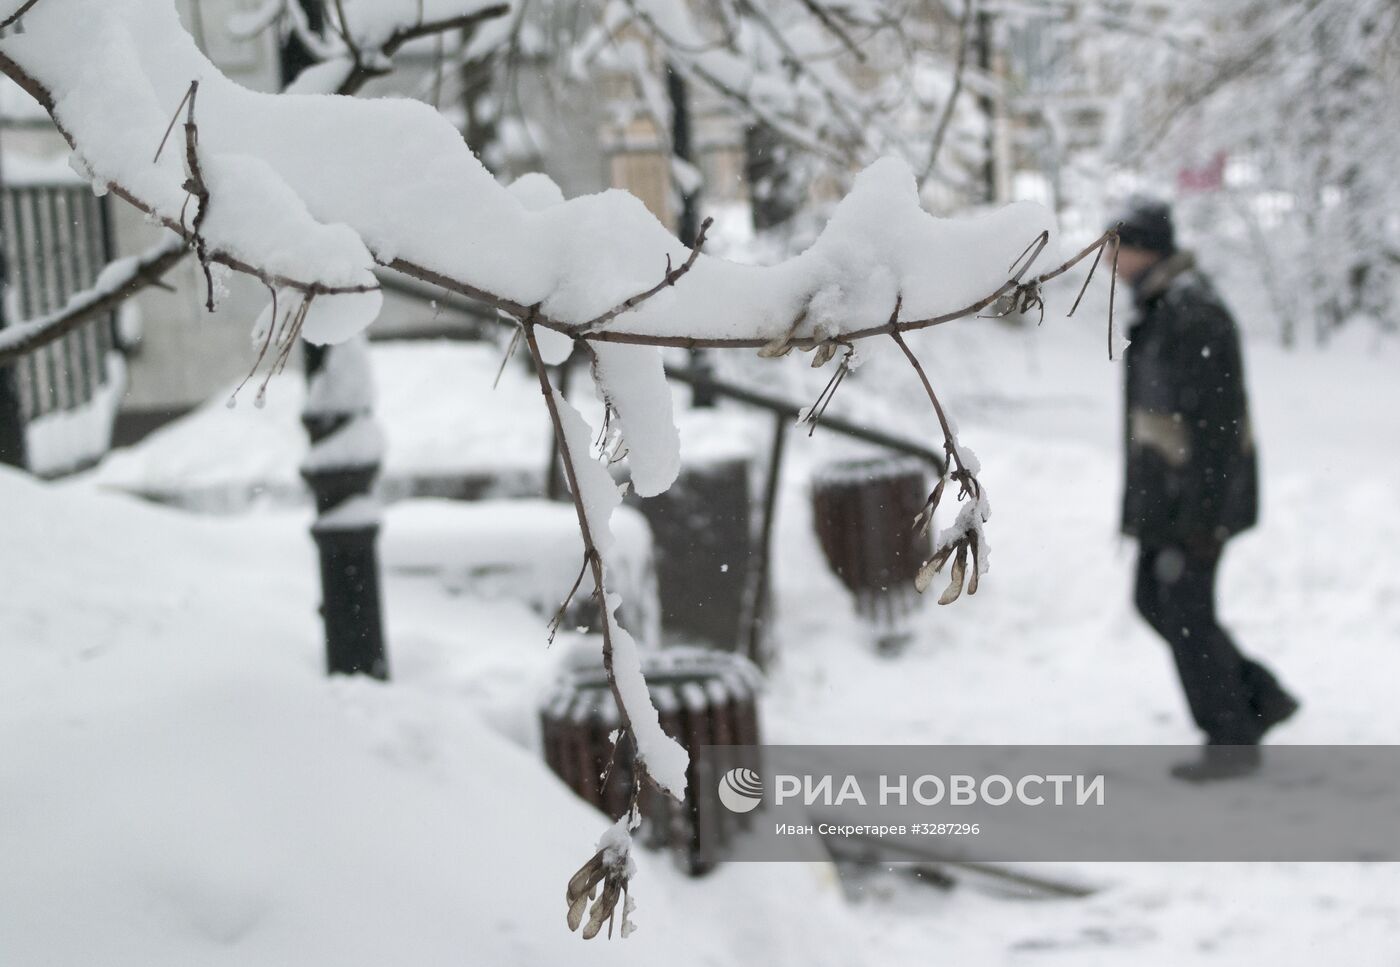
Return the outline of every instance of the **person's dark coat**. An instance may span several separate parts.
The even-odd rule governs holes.
[[[1258,514],[1256,457],[1248,410],[1239,338],[1233,318],[1188,252],[1176,252],[1150,268],[1134,287],[1139,317],[1128,333],[1131,343],[1126,355],[1126,473],[1122,529],[1147,545],[1210,548],[1255,524]]]

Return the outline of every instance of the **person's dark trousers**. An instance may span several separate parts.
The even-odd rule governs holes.
[[[1140,552],[1135,591],[1136,607],[1156,632],[1170,645],[1191,714],[1212,745],[1244,745],[1258,742],[1274,709],[1292,700],[1266,668],[1242,655],[1227,632],[1218,624],[1215,606],[1215,585],[1221,550],[1220,546],[1189,551],[1180,547],[1143,545]]]

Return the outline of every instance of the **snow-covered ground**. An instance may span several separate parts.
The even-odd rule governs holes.
[[[1400,869],[1382,865],[1102,864],[1066,871],[1101,886],[1089,899],[1034,902],[968,888],[945,892],[897,876],[862,879],[849,900],[827,867],[732,866],[690,882],[653,857],[635,880],[640,931],[623,944],[581,943],[564,926],[563,881],[585,858],[604,823],[548,776],[534,751],[533,701],[558,656],[545,648],[541,616],[513,600],[444,593],[431,582],[388,576],[386,598],[394,684],[322,680],[306,510],[278,505],[223,519],[188,515],[93,491],[186,475],[202,485],[257,475],[293,482],[299,444],[293,387],[277,384],[268,409],[212,407],[84,480],[50,487],[0,475],[8,525],[0,556],[0,642],[8,674],[0,680],[0,850],[10,874],[0,879],[0,964],[338,964],[772,963],[1313,964],[1332,954],[1358,965],[1393,964],[1400,948]],[[806,480],[812,465],[843,449],[824,435],[793,437],[780,508],[776,567],[779,655],[763,710],[768,741],[860,743],[1193,742],[1165,651],[1128,607],[1132,551],[1117,540],[1119,370],[1103,359],[1102,315],[1086,309],[1029,333],[982,320],[943,327],[914,342],[981,461],[992,502],[992,568],[976,598],[920,613],[911,649],[896,659],[878,657],[812,538]],[[1356,342],[1290,355],[1256,341],[1247,360],[1266,486],[1263,524],[1232,546],[1223,571],[1222,612],[1245,648],[1266,658],[1306,704],[1277,742],[1393,742],[1400,733],[1394,645],[1400,638],[1400,463],[1395,346]],[[502,461],[541,464],[546,433],[522,379],[489,396],[490,360],[461,346],[375,349],[390,459],[459,467],[478,432],[512,442]],[[888,351],[875,349],[834,406],[934,441],[927,405]],[[793,360],[765,365],[773,383],[816,395],[810,375]],[[750,438],[753,428],[711,420],[693,433],[703,447]],[[468,405],[413,408],[461,392]]]

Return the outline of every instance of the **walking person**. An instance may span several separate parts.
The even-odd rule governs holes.
[[[1189,252],[1177,249],[1170,209],[1159,201],[1134,198],[1121,218],[1117,274],[1132,287],[1137,316],[1129,331],[1130,347],[1126,355],[1126,470],[1122,530],[1140,543],[1134,602],[1142,616],[1170,646],[1190,712],[1207,739],[1201,757],[1171,770],[1180,779],[1201,782],[1246,775],[1260,767],[1259,743],[1265,733],[1297,711],[1298,703],[1263,665],[1243,655],[1216,617],[1215,586],[1222,552],[1228,539],[1256,524],[1258,510],[1256,454],[1250,424],[1239,339],[1234,320]]]

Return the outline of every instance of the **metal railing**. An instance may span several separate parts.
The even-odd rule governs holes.
[[[711,399],[726,399],[746,407],[768,411],[773,417],[773,433],[765,474],[753,585],[749,592],[746,653],[756,660],[760,657],[765,604],[769,590],[772,542],[783,458],[788,434],[806,407],[798,402],[749,386],[718,378],[701,364],[682,367],[666,367],[666,378],[689,386],[700,396],[701,391]],[[481,339],[489,322],[510,325],[510,321],[464,297],[388,272],[381,274],[381,284],[390,291],[467,314],[471,320],[467,328],[444,319],[428,329],[411,330],[413,338]],[[946,468],[943,454],[919,442],[835,416],[823,415],[816,425],[821,431],[839,434],[925,463],[940,477]],[[545,477],[547,490],[562,493],[562,476],[552,438]],[[559,367],[561,391],[566,391],[570,369],[568,362]]]

